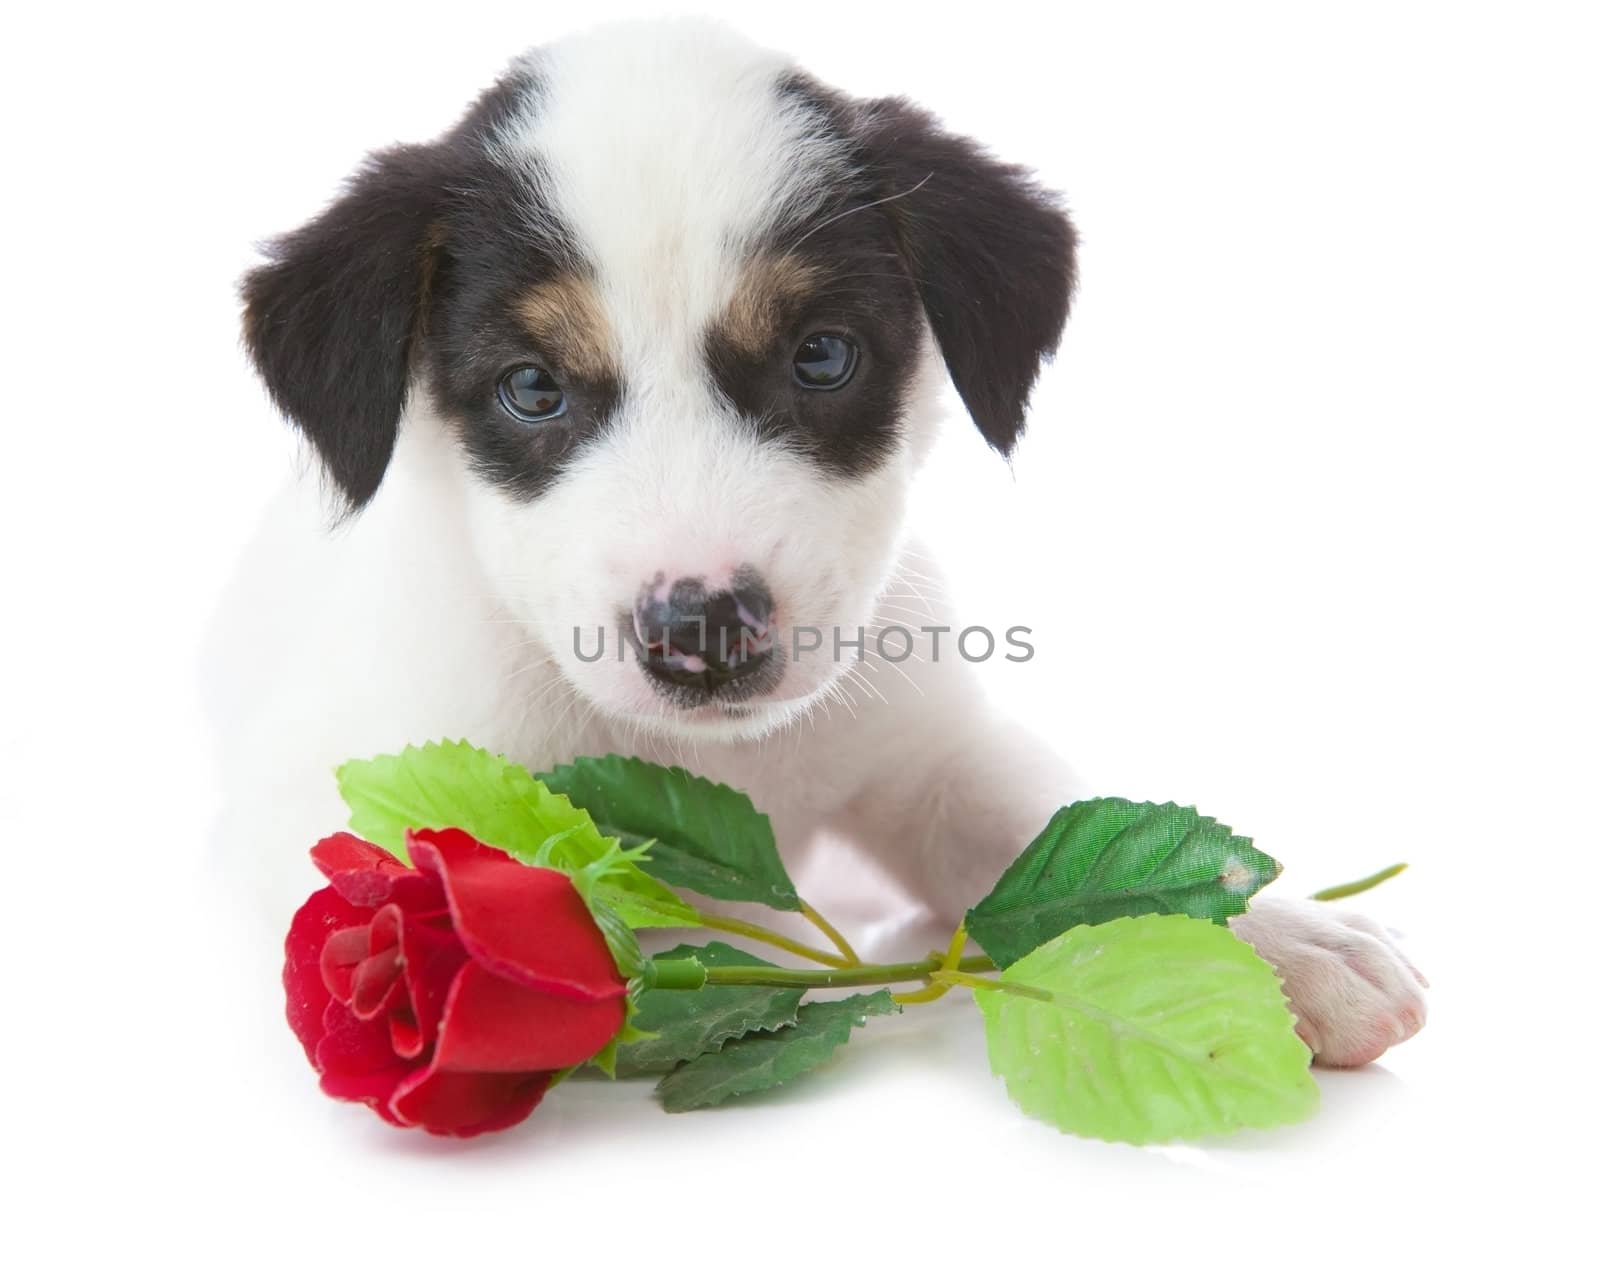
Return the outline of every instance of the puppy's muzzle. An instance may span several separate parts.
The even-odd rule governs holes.
[[[635,603],[633,622],[638,644],[636,652],[648,676],[660,685],[709,695],[715,692],[721,701],[738,700],[757,692],[769,681],[756,676],[769,674],[773,645],[773,600],[762,579],[750,569],[741,569],[727,589],[709,591],[701,578],[681,578],[667,587],[661,580],[643,589]]]

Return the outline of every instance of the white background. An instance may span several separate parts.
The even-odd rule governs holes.
[[[404,1272],[677,1271],[1087,1272],[1392,1273],[1473,1260],[1567,1273],[1592,1195],[1594,963],[1597,331],[1596,38],[1579,5],[1069,6],[704,3],[853,93],[906,92],[1067,193],[1083,235],[1080,303],[1012,468],[954,429],[918,501],[972,617],[1035,625],[1040,659],[996,672],[995,693],[1056,739],[1101,791],[1198,803],[1287,863],[1283,889],[1303,892],[1404,857],[1414,868],[1364,904],[1400,930],[1434,986],[1430,1028],[1374,1068],[1321,1078],[1325,1109],[1309,1125],[1170,1151],[1105,1146],[1059,1135],[1015,1112],[985,1065],[977,1019],[961,997],[872,1028],[825,1073],[769,1101],[679,1118],[659,1113],[641,1085],[569,1084],[512,1134],[462,1145],[389,1130],[362,1109],[324,1101],[281,1019],[274,937],[226,912],[205,841],[214,796],[192,662],[214,600],[294,450],[239,356],[233,283],[259,240],[309,217],[366,149],[439,132],[512,53],[611,11],[662,12],[667,6],[458,3],[127,7],[10,17],[4,57],[4,425],[0,443],[0,827],[6,859],[4,1144],[14,1219],[2,1242],[44,1273],[86,1260],[320,1273],[348,1263]]]

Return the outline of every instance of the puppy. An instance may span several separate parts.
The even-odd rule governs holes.
[[[717,27],[681,22],[601,29],[522,56],[441,140],[376,153],[323,214],[275,243],[243,283],[245,344],[273,400],[313,446],[345,516],[330,534],[315,495],[289,491],[246,567],[215,651],[247,680],[215,708],[231,730],[222,758],[226,788],[251,800],[232,817],[283,853],[339,823],[326,769],[342,758],[436,737],[465,737],[535,767],[613,750],[686,766],[749,792],[792,855],[824,834],[856,845],[948,922],[981,896],[1056,807],[1082,794],[1048,748],[988,712],[972,677],[967,634],[906,623],[925,582],[907,566],[902,527],[910,485],[939,425],[941,393],[952,383],[972,423],[1000,454],[1014,448],[1040,362],[1056,348],[1074,287],[1075,235],[1061,204],[1029,179],[903,100],[854,101]],[[1266,898],[1234,925],[1277,968],[1317,1059],[1336,1066],[1368,1062],[1422,1025],[1421,980],[1380,928],[1312,904]],[[914,679],[885,669],[909,643],[919,658]]]

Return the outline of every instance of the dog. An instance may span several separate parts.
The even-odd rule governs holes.
[[[465,737],[536,768],[610,750],[686,766],[750,793],[791,855],[825,835],[860,847],[939,918],[954,924],[1078,786],[1053,750],[988,710],[956,631],[905,626],[906,606],[927,584],[907,560],[908,491],[940,425],[948,386],[992,449],[1011,454],[1038,371],[1057,346],[1075,289],[1076,235],[1059,199],[905,99],[854,100],[720,27],[684,21],[596,29],[524,55],[439,140],[375,153],[320,216],[273,243],[242,283],[244,344],[273,401],[309,442],[341,510],[330,532],[318,494],[291,486],[250,555],[216,651],[247,679],[215,711],[232,728],[221,758],[227,788],[252,800],[236,819],[282,851],[340,824],[326,770],[339,759],[432,738]],[[1303,1036],[1323,1064],[1362,1065],[1422,1027],[1425,983],[1383,930],[1355,914],[1267,895],[1231,925],[1279,971]],[[920,645],[915,678],[882,677],[907,640]]]

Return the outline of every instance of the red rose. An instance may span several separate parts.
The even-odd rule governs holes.
[[[310,854],[332,885],[313,894],[294,918],[286,943],[285,983],[288,1019],[330,1096],[365,1102],[391,1123],[464,1137],[507,1127],[525,1118],[539,1103],[556,1072],[589,1059],[621,1031],[625,1014],[625,983],[592,916],[568,877],[558,872],[524,865],[457,829],[407,834],[412,870],[374,845],[346,833],[321,841]]]

